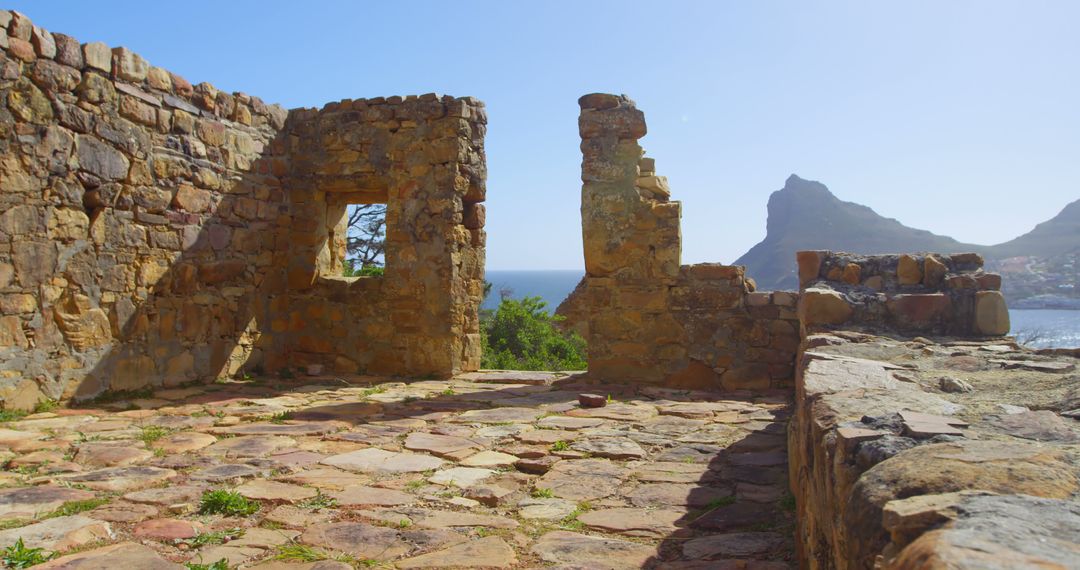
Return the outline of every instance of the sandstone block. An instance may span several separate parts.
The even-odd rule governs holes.
[[[900,256],[897,269],[897,276],[900,285],[912,285],[921,283],[923,279],[923,273],[919,261],[915,258],[906,254]]]
[[[596,93],[581,96],[578,101],[579,105],[582,109],[586,109],[601,110],[610,109],[620,106],[621,97],[612,94]]]
[[[41,57],[51,59],[55,57],[57,52],[56,44],[52,34],[40,27],[34,26],[32,32],[31,41],[38,56]]]
[[[114,75],[124,80],[138,83],[146,79],[149,68],[149,64],[139,55],[124,47],[117,47],[112,50],[112,71]]]
[[[1000,274],[988,273],[978,275],[975,279],[978,289],[996,291],[1000,290],[1002,280]]]
[[[111,146],[94,137],[86,135],[76,135],[76,152],[81,169],[96,175],[105,180],[120,180],[127,176],[130,164],[129,160],[122,153]]]
[[[24,62],[31,62],[35,60],[37,56],[32,44],[28,41],[13,37],[8,38],[8,49],[13,57]]]
[[[947,266],[936,257],[932,255],[928,255],[925,259],[924,264],[923,284],[928,287],[935,288],[941,285],[948,270]]]
[[[86,43],[82,47],[83,57],[87,67],[107,73],[112,72],[112,52],[106,44],[100,42]]]
[[[84,64],[82,49],[78,41],[72,37],[62,34],[55,33],[52,34],[56,47],[56,53],[55,60],[59,63],[80,70]]]
[[[811,288],[803,291],[800,297],[798,308],[799,317],[804,326],[829,325],[836,325],[844,322],[853,314],[853,309],[840,293],[832,290],[819,288]]]
[[[978,291],[976,295],[974,333],[989,336],[997,336],[1007,334],[1010,329],[1010,318],[1003,295],[998,291]]]
[[[797,259],[800,286],[804,286],[818,278],[821,270],[821,264],[824,258],[826,252],[822,251],[801,251],[796,253],[796,261]]]
[[[952,315],[952,304],[950,299],[945,293],[934,293],[932,294],[913,294],[897,295],[888,300],[886,305],[891,315],[903,326],[920,328],[947,321]]]

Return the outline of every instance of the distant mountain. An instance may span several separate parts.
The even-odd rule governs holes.
[[[1012,291],[1015,298],[1048,293],[1074,296],[1078,268],[1075,262],[1080,252],[1080,200],[1070,203],[1056,216],[1016,239],[992,246],[962,243],[952,238],[905,226],[897,220],[881,216],[866,206],[839,200],[823,184],[791,175],[782,189],[773,193],[768,201],[767,237],[734,262],[744,266],[762,290],[797,288],[795,251],[821,249],[867,254],[910,252],[938,252],[942,253],[975,252],[983,254],[990,269],[1003,271],[1007,296]],[[1002,263],[1008,258],[1027,257],[1019,263]],[[1020,266],[1020,271],[1007,269]]]
[[[793,174],[787,180],[783,189],[774,192],[768,200],[767,237],[735,261],[735,265],[746,265],[748,273],[762,290],[797,289],[795,251],[819,249],[868,254],[927,251],[946,253],[981,251],[983,247],[959,242],[952,238],[905,226],[895,219],[885,218],[864,205],[839,200],[820,182],[805,180]]]
[[[1047,221],[1039,224],[1031,231],[1007,242],[989,248],[988,257],[999,259],[1022,256],[1055,257],[1072,253],[1080,253],[1080,199],[1067,205],[1059,214]]]

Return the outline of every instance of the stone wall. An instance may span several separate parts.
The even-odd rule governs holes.
[[[0,397],[5,407],[31,407],[40,399],[88,398],[104,392],[203,381],[248,370],[272,372],[317,361],[350,372],[369,370],[389,374],[446,376],[478,365],[477,315],[483,268],[484,110],[477,100],[430,96],[343,101],[321,109],[288,111],[241,93],[227,94],[152,66],[130,50],[77,41],[36,27],[22,14],[0,10]],[[345,203],[384,201],[388,204],[388,270],[384,278],[338,279],[343,232],[339,222]]]
[[[486,172],[483,145],[487,117],[482,104],[472,98],[456,99],[428,96],[344,101],[321,109],[292,111],[286,128],[290,142],[291,173],[284,178],[293,210],[306,224],[291,227],[292,250],[288,268],[289,298],[289,325],[297,334],[289,356],[295,363],[319,363],[339,372],[420,376],[478,369],[480,360],[478,308],[483,296]],[[341,278],[346,232],[344,212],[347,204],[386,203],[385,276],[361,278]]]
[[[802,251],[797,254],[801,293],[799,312],[804,330],[811,331],[831,328],[889,330],[915,335],[998,336],[1008,333],[1010,326],[1008,313],[1000,288],[1000,275],[983,272],[983,258],[977,254],[913,254],[868,256],[824,251]]]
[[[1080,464],[1076,460],[1080,431],[1074,419],[1060,415],[1075,406],[1074,378],[1075,359],[1048,360],[1007,341],[955,342],[940,346],[928,340],[904,341],[844,331],[833,334],[811,334],[799,361],[795,409],[788,431],[790,481],[796,501],[796,536],[802,569],[1034,568],[1075,568],[1080,532]],[[1004,372],[999,359],[1008,359],[1012,372]]]
[[[582,307],[568,305],[562,313],[587,314],[587,326],[569,323],[587,331],[590,376],[606,380],[640,382],[699,388],[760,389],[778,386],[791,382],[795,352],[799,342],[795,306],[798,295],[790,292],[758,293],[742,268],[717,264],[681,265],[681,203],[671,200],[666,178],[657,175],[653,159],[645,158],[638,140],[647,133],[644,116],[627,97],[594,93],[581,98],[579,128],[582,139],[582,220],[586,273]]]

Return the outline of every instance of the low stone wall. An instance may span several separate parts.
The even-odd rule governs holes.
[[[573,299],[560,310],[562,315],[577,318],[566,325],[587,332],[590,375],[599,379],[623,382],[663,383],[668,386],[736,390],[790,386],[798,334],[795,307],[798,295],[790,292],[758,293],[742,268],[717,264],[681,265],[681,203],[671,200],[666,177],[658,176],[653,159],[644,157],[638,141],[647,132],[643,113],[625,96],[593,94],[581,97],[579,127],[582,140],[582,215],[586,276]]]
[[[875,330],[892,330],[909,334],[942,334],[962,336],[999,336],[1008,333],[1010,326],[1008,312],[1000,289],[1000,275],[983,272],[983,258],[977,254],[912,254],[868,256],[824,251],[802,251],[797,254],[801,292],[800,319],[806,331],[834,328],[852,329],[862,327]]]
[[[272,372],[316,362],[347,372],[445,376],[479,367],[478,307],[482,293],[485,161],[483,151],[486,117],[480,101],[431,95],[346,101],[290,112],[243,93],[223,93],[207,83],[195,84],[149,63],[128,49],[88,44],[35,27],[25,15],[0,10],[0,387],[0,401],[5,408],[29,408],[42,399],[89,398],[105,392],[174,385],[252,371]],[[346,204],[372,201],[388,203],[387,272],[379,283],[339,282]]]
[[[1080,435],[1075,421],[1048,410],[1030,411],[1036,405],[1066,410],[1077,402],[1068,400],[1069,370],[1075,370],[1076,360],[1052,361],[1009,343],[952,342],[944,346],[925,341],[903,341],[844,331],[833,334],[815,334],[807,338],[797,376],[795,413],[789,426],[790,483],[796,499],[799,552],[803,569],[1075,567],[1080,529],[1080,467],[1076,460]],[[1015,384],[1031,386],[1032,395],[1016,394]],[[1056,393],[1065,399],[1053,404]]]

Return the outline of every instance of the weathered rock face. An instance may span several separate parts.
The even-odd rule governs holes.
[[[654,159],[644,157],[638,141],[647,131],[643,115],[626,96],[591,94],[580,98],[579,132],[582,138],[582,215],[586,278],[559,312],[569,317],[567,325],[585,333],[589,344],[589,375],[613,381],[655,383],[684,388],[763,389],[790,384],[798,336],[794,292],[755,293],[753,282],[745,277],[743,268],[717,264],[681,265],[681,204],[669,200],[671,193],[665,177],[657,176]]]
[[[482,293],[485,179],[483,104],[473,99],[431,95],[350,100],[291,112],[241,93],[228,94],[151,66],[131,50],[78,42],[31,26],[27,17],[3,11],[0,36],[7,38],[0,59],[0,260],[0,399],[5,407],[32,407],[37,400],[92,397],[104,391],[173,385],[260,369],[270,371],[316,363],[337,371],[440,376],[477,368],[479,362],[478,307]],[[341,280],[345,205],[360,202],[387,203],[386,276]],[[24,24],[37,31],[28,41],[18,38]]]
[[[797,256],[802,293],[799,311],[806,332],[834,328],[883,330],[887,329],[909,334],[946,334],[960,336],[1002,336],[1010,331],[1009,315],[1001,292],[999,275],[982,272],[983,258],[976,254],[952,254],[886,255],[866,256],[825,251],[802,251]]]

